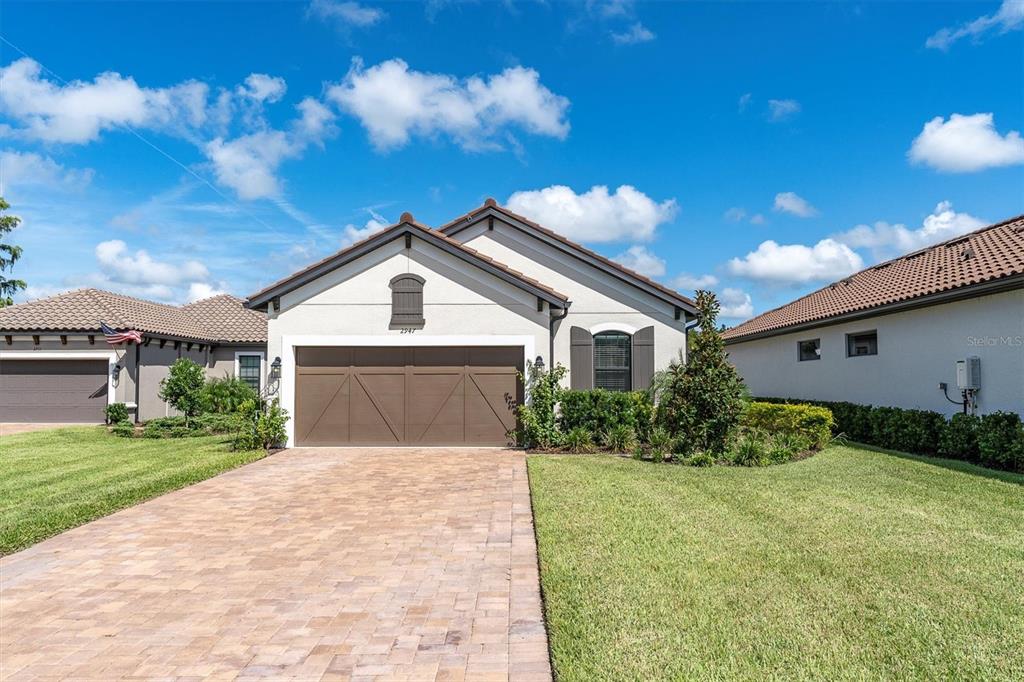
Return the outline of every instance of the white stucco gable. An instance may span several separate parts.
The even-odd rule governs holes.
[[[565,319],[557,324],[555,339],[555,360],[570,367],[570,328],[576,326],[594,334],[618,329],[631,335],[648,326],[654,326],[655,368],[663,368],[685,351],[685,327],[692,318],[692,302],[678,294],[672,295],[659,286],[608,264],[606,260],[572,243],[553,237],[496,209],[484,209],[471,218],[443,228],[453,238],[525,274],[567,294],[572,302]]]

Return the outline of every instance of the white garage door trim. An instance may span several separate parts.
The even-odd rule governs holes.
[[[117,402],[115,398],[116,383],[114,379],[115,375],[115,367],[118,361],[116,351],[77,351],[55,352],[19,351],[0,351],[0,360],[59,360],[104,359],[108,360],[107,383],[107,405]]]
[[[488,346],[518,346],[524,349],[524,369],[534,359],[535,337],[528,335],[480,335],[422,336],[415,334],[395,335],[282,335],[282,344],[280,390],[280,404],[288,411],[290,418],[286,425],[288,447],[294,447],[295,438],[294,433],[295,365],[295,348],[305,346],[326,346],[349,347],[358,346],[389,347]]]

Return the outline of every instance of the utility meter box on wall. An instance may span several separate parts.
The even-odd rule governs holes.
[[[980,358],[975,356],[956,361],[956,376],[958,389],[963,390],[976,390],[980,389]]]

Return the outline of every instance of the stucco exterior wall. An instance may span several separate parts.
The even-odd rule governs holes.
[[[591,329],[597,325],[612,325],[630,333],[652,324],[655,329],[655,370],[663,369],[686,348],[684,320],[674,320],[675,307],[628,284],[578,259],[558,253],[545,243],[496,219],[493,230],[488,229],[486,220],[457,233],[454,238],[491,257],[569,296],[572,303],[567,317],[555,327],[555,361],[569,368],[570,340],[570,327],[575,326]]]
[[[970,355],[981,358],[981,389],[978,395],[979,414],[1002,410],[1024,413],[1024,290],[1016,290],[799,332],[727,345],[729,355],[753,395],[840,401],[930,410],[950,415],[961,410],[959,406],[947,402],[937,384],[947,382],[951,399],[960,400],[956,384],[955,361]],[[846,334],[877,329],[879,354],[872,356],[846,357]],[[821,360],[798,362],[797,342],[817,338],[821,340]]]
[[[517,342],[500,345],[521,345],[530,358],[540,355],[547,361],[548,310],[538,311],[536,297],[421,240],[413,238],[410,249],[405,249],[404,239],[397,239],[281,297],[280,311],[268,313],[267,364],[277,357],[282,357],[282,378],[270,385],[270,394],[279,396],[285,409],[293,411],[292,381],[294,370],[294,347],[301,345],[452,345],[498,345],[498,341],[514,338]],[[423,276],[424,328],[415,330],[389,329],[391,318],[391,278],[404,272]]]

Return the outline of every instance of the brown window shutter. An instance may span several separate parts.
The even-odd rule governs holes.
[[[654,326],[648,326],[637,331],[632,338],[632,390],[645,390],[650,387],[654,372]]]
[[[570,385],[573,390],[588,390],[593,388],[594,382],[593,349],[593,340],[589,330],[574,325],[570,330]]]
[[[390,328],[423,327],[425,323],[423,311],[423,287],[425,280],[420,276],[413,274],[403,274],[393,278],[390,283],[392,291],[392,314]]]

